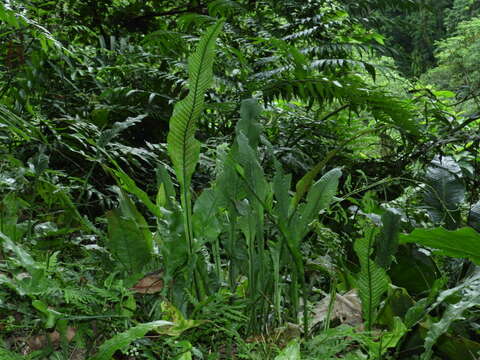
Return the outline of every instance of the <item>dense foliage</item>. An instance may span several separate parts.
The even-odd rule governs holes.
[[[480,115],[480,5],[475,0],[334,0],[76,1],[5,0],[0,2],[0,250],[0,359],[6,359],[313,359],[477,359],[480,355],[478,312],[480,301],[480,182],[479,173]]]

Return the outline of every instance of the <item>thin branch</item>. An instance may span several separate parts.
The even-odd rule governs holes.
[[[301,125],[305,128],[301,135],[296,138],[293,142],[291,142],[291,136],[287,139],[286,144],[286,146],[288,146],[292,143],[292,144],[297,144],[306,134],[309,129],[317,127],[317,126],[331,117],[337,114],[350,106],[350,104],[346,104],[342,106],[327,114],[317,121],[313,123],[307,124],[303,124]]]
[[[199,6],[183,8],[178,8],[166,11],[158,12],[153,12],[131,18],[128,22],[128,24],[133,24],[136,22],[140,22],[143,20],[159,17],[171,16],[176,15],[188,13],[202,13],[204,9],[204,7],[200,5]]]

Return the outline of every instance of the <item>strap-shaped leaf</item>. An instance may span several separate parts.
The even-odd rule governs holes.
[[[199,157],[200,145],[199,141],[195,139],[196,123],[201,114],[204,104],[204,94],[209,87],[213,78],[212,70],[214,58],[214,52],[216,39],[223,25],[223,22],[219,22],[208,29],[206,33],[201,39],[195,52],[189,59],[188,63],[189,77],[189,92],[186,98],[178,102],[174,108],[173,114],[170,120],[170,129],[167,140],[168,144],[168,152],[173,163],[177,178],[180,184],[184,189],[189,187],[193,173]]]

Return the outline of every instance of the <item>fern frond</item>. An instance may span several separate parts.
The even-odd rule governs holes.
[[[245,9],[239,2],[231,0],[215,0],[208,4],[208,10],[210,15],[212,16],[229,17],[227,16],[237,15],[245,12]]]
[[[328,104],[336,100],[343,104],[348,104],[351,110],[357,112],[364,110],[369,110],[375,118],[381,122],[389,123],[393,125],[402,132],[406,132],[412,135],[418,135],[418,124],[415,122],[411,106],[407,101],[396,98],[392,95],[386,94],[380,90],[373,89],[369,89],[366,84],[362,84],[353,77],[341,80],[331,79],[327,77],[309,77],[301,79],[273,79],[267,82],[263,89],[264,98],[268,102],[278,99],[289,101],[293,99],[302,99],[311,103]]]
[[[174,166],[175,171],[179,182],[183,189],[188,189],[199,156],[200,144],[195,138],[196,123],[202,112],[204,103],[204,95],[212,80],[213,76],[212,70],[214,57],[215,42],[224,22],[219,22],[208,30],[205,36],[203,36],[196,51],[189,59],[189,92],[186,98],[178,102],[174,108],[173,114],[170,120],[170,129],[167,140],[169,154]]]
[[[374,227],[367,229],[364,238],[358,239],[354,245],[354,249],[360,261],[360,271],[358,274],[357,285],[359,296],[362,302],[362,307],[366,329],[370,330],[375,320],[376,312],[381,300],[383,294],[388,290],[389,280],[384,270],[375,263],[370,257],[373,250],[376,235],[378,230]]]

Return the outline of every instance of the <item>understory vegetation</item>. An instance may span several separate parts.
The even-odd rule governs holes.
[[[2,0],[0,8],[0,360],[221,359],[281,360],[376,359],[480,359],[480,56],[480,2],[473,0],[313,0],[77,1]]]

